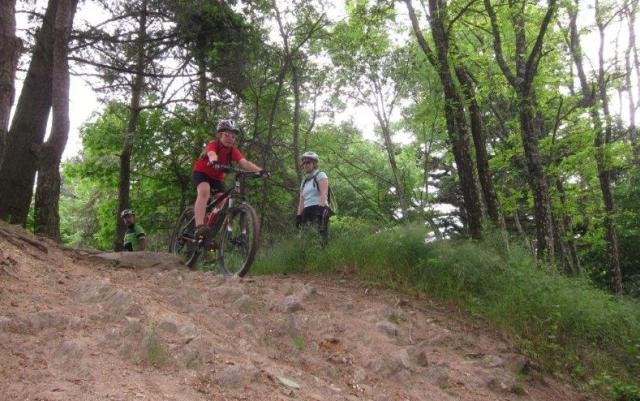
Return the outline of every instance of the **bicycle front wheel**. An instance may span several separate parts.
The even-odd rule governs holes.
[[[221,273],[228,275],[236,275],[241,277],[247,274],[254,260],[258,248],[260,225],[257,215],[253,207],[247,204],[241,204],[228,209],[225,221],[221,228],[219,262]]]
[[[176,255],[188,266],[193,269],[195,266],[199,256],[201,248],[199,241],[196,240],[195,235],[195,223],[193,207],[187,207],[178,219],[174,227],[171,237],[169,249],[170,252]]]

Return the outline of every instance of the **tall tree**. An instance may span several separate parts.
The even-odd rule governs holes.
[[[68,55],[69,47],[69,40],[78,0],[59,0],[55,19],[53,40],[52,93],[52,126],[50,135],[39,151],[37,187],[35,197],[35,218],[34,231],[39,234],[43,234],[56,240],[60,240],[60,230],[59,201],[61,181],[60,174],[60,161],[67,142],[69,131],[69,89],[70,85]]]
[[[502,39],[504,35],[501,31],[496,13],[490,0],[484,0],[485,7],[490,19],[493,38],[493,45],[497,63],[509,83],[517,93],[521,136],[524,149],[528,174],[528,181],[534,197],[534,212],[536,224],[536,243],[538,256],[542,260],[546,258],[553,261],[555,257],[554,240],[554,229],[550,195],[538,143],[541,134],[540,129],[536,122],[536,111],[537,103],[533,84],[543,52],[544,37],[556,11],[556,0],[549,0],[532,47],[528,49],[526,18],[525,13],[527,9],[525,1],[510,1],[508,10],[514,31],[515,49],[515,73],[504,58]]]
[[[604,120],[604,125],[593,108],[591,113],[595,128],[594,145],[596,149],[596,161],[598,169],[598,174],[605,210],[604,223],[606,232],[607,250],[611,281],[611,289],[618,294],[622,294],[622,276],[620,266],[618,243],[618,238],[614,221],[616,210],[612,187],[612,167],[608,155],[610,145],[612,141],[612,119],[607,91],[607,84],[604,55],[605,37],[605,27],[611,19],[600,6],[600,1],[595,1],[596,22],[598,29],[600,41],[598,56],[597,90]]]
[[[480,184],[482,191],[488,214],[493,224],[506,234],[506,225],[489,167],[489,156],[487,150],[485,127],[482,111],[476,97],[476,86],[470,72],[464,66],[458,65],[455,67],[456,75],[461,85],[462,90],[468,110],[471,131],[475,152],[476,165]]]
[[[14,93],[15,89],[14,84],[17,66],[22,47],[22,43],[20,39],[16,37],[15,4],[16,0],[5,0],[0,3],[0,167],[3,162],[11,108],[14,100]]]
[[[470,149],[470,135],[466,120],[465,112],[462,99],[453,75],[449,59],[449,48],[450,40],[446,26],[448,19],[446,2],[438,0],[430,0],[428,4],[429,8],[429,20],[431,24],[433,40],[435,44],[435,51],[433,51],[422,34],[417,17],[410,0],[405,0],[409,13],[414,33],[422,50],[430,62],[437,70],[443,90],[445,99],[444,104],[445,117],[447,122],[447,131],[450,138],[464,200],[464,213],[470,234],[475,238],[480,238],[482,229],[482,209]]]
[[[633,82],[633,76],[635,71],[636,80],[640,80],[640,61],[638,55],[638,49],[636,43],[636,16],[638,12],[638,0],[625,0],[623,7],[623,13],[627,21],[628,37],[628,44],[624,55],[625,61],[625,68],[624,77],[628,100],[629,126],[629,138],[633,151],[636,165],[640,165],[640,144],[638,141],[638,135],[636,123],[636,112],[640,107],[640,83],[638,83],[638,87],[634,87]]]
[[[134,72],[132,75],[132,80],[129,109],[129,121],[124,137],[122,149],[120,156],[120,174],[118,204],[115,218],[117,222],[116,234],[114,240],[114,250],[119,251],[123,249],[122,239],[124,235],[126,228],[120,216],[120,211],[129,207],[130,198],[131,170],[131,161],[133,146],[133,140],[137,130],[138,118],[141,108],[141,98],[145,82],[145,66],[147,55],[147,32],[148,0],[143,0],[138,11],[137,17],[138,27],[137,36],[135,42],[135,54]]]
[[[13,196],[0,196],[0,218],[15,224],[26,225],[29,210],[32,197],[38,158],[38,150],[44,139],[52,101],[51,92],[51,70],[53,54],[53,32],[58,0],[49,0],[42,24],[35,37],[35,43],[30,64],[15,111],[7,139],[6,151],[4,161],[0,169],[0,188]]]
[[[589,112],[594,133],[593,142],[598,179],[604,207],[604,215],[603,220],[605,231],[606,251],[611,280],[610,285],[612,290],[617,293],[622,293],[622,280],[617,232],[615,226],[616,207],[613,193],[611,163],[609,154],[612,137],[611,116],[607,91],[606,67],[604,57],[605,35],[605,28],[611,21],[611,17],[601,8],[598,0],[595,1],[596,24],[600,41],[598,51],[598,59],[595,83],[590,82],[585,71],[583,50],[577,25],[579,9],[579,2],[574,0],[574,4],[568,8],[569,40],[569,46],[572,58],[577,71],[581,93],[580,106],[587,107]]]

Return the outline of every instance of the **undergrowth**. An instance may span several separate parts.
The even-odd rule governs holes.
[[[507,251],[498,237],[489,236],[485,241],[451,240],[426,243],[424,229],[419,227],[404,227],[376,232],[369,227],[359,226],[352,220],[333,228],[330,243],[322,249],[313,232],[303,233],[263,252],[253,270],[254,274],[309,272],[340,272],[353,274],[370,284],[392,288],[411,294],[417,293],[441,302],[454,305],[474,316],[478,316],[511,333],[523,353],[529,356],[543,371],[555,374],[598,393],[623,401],[640,399],[640,304],[635,300],[614,296],[596,288],[583,278],[568,277],[550,268],[540,268],[522,247],[512,243]]]

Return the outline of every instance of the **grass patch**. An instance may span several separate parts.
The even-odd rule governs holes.
[[[145,353],[147,363],[152,366],[156,368],[161,368],[167,360],[167,352],[163,344],[158,337],[154,327],[149,332],[144,341]]]
[[[300,336],[297,336],[293,338],[293,343],[296,350],[300,351],[304,350],[305,346],[305,342],[304,338]]]
[[[553,270],[538,267],[525,250],[513,244],[507,252],[498,239],[490,238],[482,242],[449,240],[426,244],[424,238],[424,229],[420,227],[405,227],[375,232],[370,228],[352,224],[336,229],[328,245],[324,249],[305,236],[289,239],[264,253],[257,262],[252,272],[267,274],[301,272],[345,272],[354,274],[367,283],[397,289],[410,294],[421,294],[444,303],[453,304],[472,315],[480,317],[510,332],[520,346],[521,352],[529,356],[546,372],[550,372],[619,400],[636,400],[640,392],[640,305],[636,300],[613,296],[592,286],[586,279],[568,277]]]

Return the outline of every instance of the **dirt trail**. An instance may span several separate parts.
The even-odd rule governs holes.
[[[0,400],[390,400],[584,400],[590,398],[537,372],[525,358],[517,354],[509,342],[468,323],[451,311],[423,300],[410,299],[337,276],[315,276],[305,275],[228,279],[208,273],[192,272],[176,262],[170,254],[115,254],[99,256],[86,252],[59,249],[54,243],[27,235],[22,230],[0,223]]]

